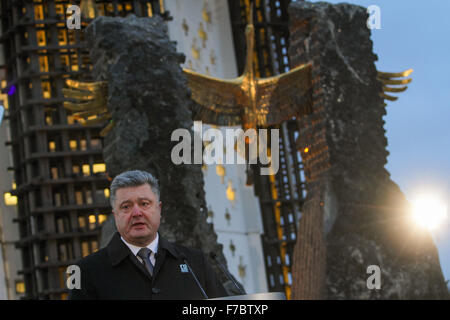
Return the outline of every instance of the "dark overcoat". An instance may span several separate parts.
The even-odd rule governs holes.
[[[77,264],[80,268],[80,289],[71,289],[69,293],[69,299],[73,300],[88,299],[152,299],[156,300],[165,299],[203,299],[202,293],[191,274],[187,271],[182,258],[186,258],[188,264],[197,277],[209,298],[227,296],[226,292],[204,254],[199,250],[189,248],[172,243],[160,236],[153,277],[120,238],[120,234],[116,232],[106,247],[80,260]]]

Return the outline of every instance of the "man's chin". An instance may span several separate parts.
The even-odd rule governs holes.
[[[131,238],[138,240],[144,240],[149,239],[152,237],[151,233],[149,229],[145,227],[146,228],[132,228],[129,233],[128,236]]]

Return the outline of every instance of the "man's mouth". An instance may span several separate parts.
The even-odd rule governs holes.
[[[137,223],[133,223],[132,226],[133,227],[144,227],[145,225],[145,223],[141,222],[135,222]]]

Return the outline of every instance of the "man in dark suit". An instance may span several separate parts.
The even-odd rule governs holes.
[[[227,296],[225,290],[202,252],[169,242],[158,234],[160,222],[162,204],[159,200],[159,189],[157,180],[147,172],[135,170],[125,172],[119,175],[112,181],[110,189],[110,199],[118,232],[113,237],[109,244],[104,248],[82,259],[78,264],[80,268],[81,284],[80,289],[71,289],[69,293],[69,299],[75,300],[84,299],[200,299]],[[190,268],[196,276],[191,275]]]

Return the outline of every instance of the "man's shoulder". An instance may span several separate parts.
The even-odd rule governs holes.
[[[179,243],[173,242],[166,239],[162,238],[163,246],[167,249],[175,256],[181,258],[184,256],[188,259],[192,259],[193,258],[198,259],[202,259],[204,253],[202,250],[184,245]]]

